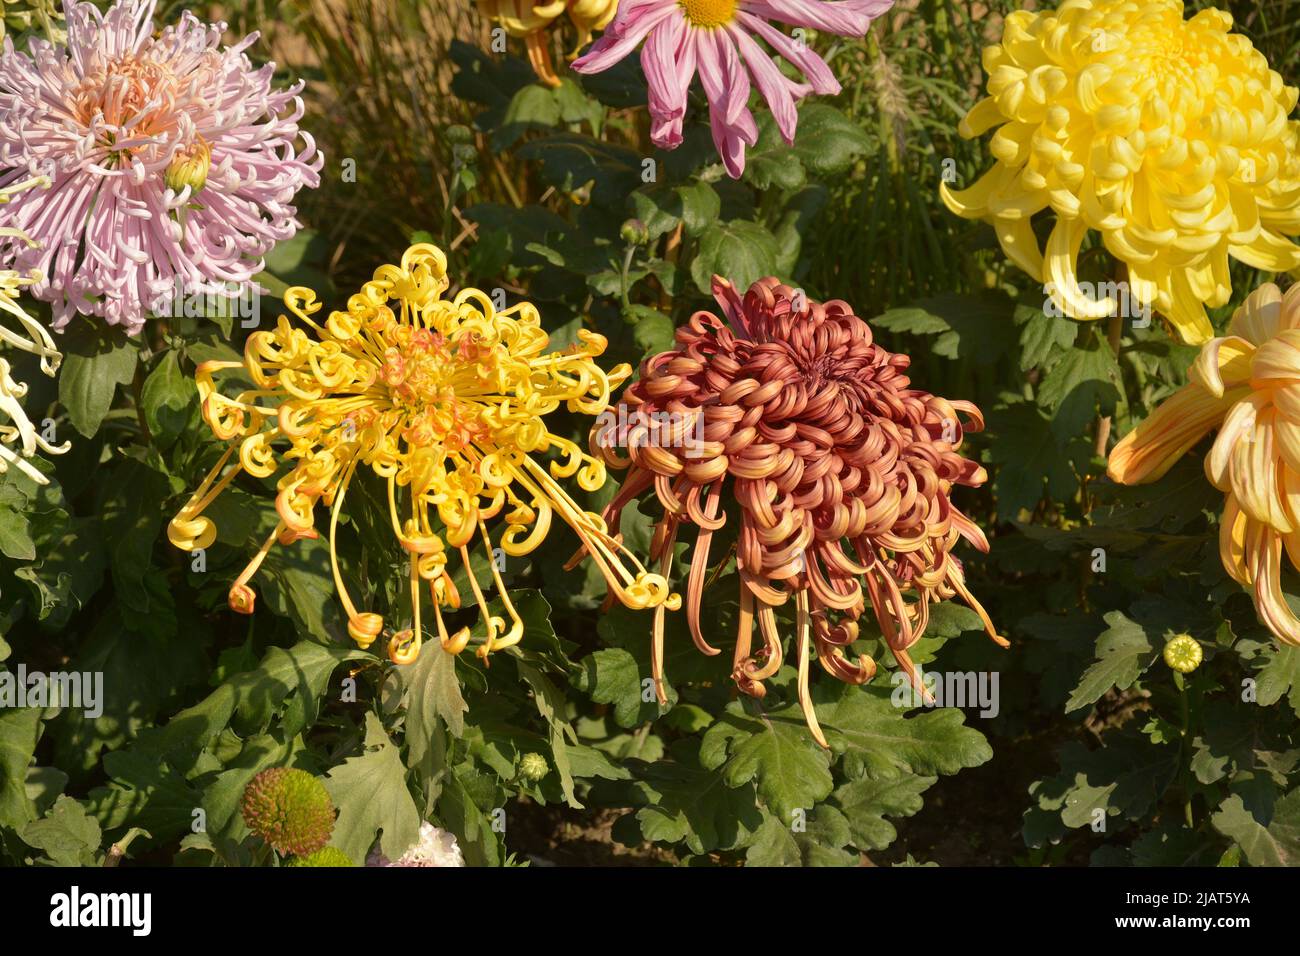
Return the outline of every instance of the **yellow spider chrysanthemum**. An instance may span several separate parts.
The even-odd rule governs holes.
[[[511,36],[525,40],[530,61],[539,79],[551,86],[558,86],[560,82],[555,72],[550,50],[548,31],[556,20],[566,12],[579,33],[572,57],[591,41],[594,30],[605,29],[617,12],[619,0],[551,0],[547,2],[535,2],[531,0],[477,0],[484,14],[501,27]]]
[[[448,566],[455,554],[462,560],[486,631],[477,652],[481,657],[519,642],[524,627],[503,586],[486,523],[500,515],[507,526],[497,541],[505,555],[527,555],[544,540],[556,512],[574,530],[624,604],[637,608],[679,603],[662,576],[648,573],[607,530],[600,517],[580,508],[557,480],[573,476],[585,491],[604,485],[605,464],[549,430],[543,418],[564,404],[572,411],[595,415],[607,408],[611,391],[632,373],[624,363],[606,375],[594,360],[607,347],[605,338],[583,330],[579,343],[562,352],[546,352],[549,341],[533,305],[523,303],[499,312],[485,292],[468,288],[447,300],[446,256],[431,244],[417,244],[406,251],[400,265],[383,265],[343,311],[333,311],[322,325],[312,318],[321,308],[311,290],[295,286],[285,294],[286,306],[302,325],[280,316],[275,331],[255,331],[246,344],[244,362],[205,361],[195,370],[204,420],[230,447],[169,526],[169,540],[186,551],[210,546],[217,528],[201,513],[239,472],[263,479],[278,472],[278,526],[230,589],[230,607],[251,614],[255,597],[248,583],[273,545],[315,536],[315,505],[326,505],[334,579],[353,640],[366,648],[386,630],[380,614],[358,611],[343,582],[335,552],[335,533],[350,482],[361,467],[385,481],[393,533],[408,555],[414,627],[389,634],[388,654],[397,664],[415,661],[422,643],[420,581],[429,587],[442,649],[458,654],[471,641],[468,627],[449,635],[441,610],[461,606]],[[490,614],[469,560],[476,540],[486,549],[494,585],[511,622]],[[227,369],[240,369],[256,387],[231,399],[218,391],[213,376]],[[550,450],[559,454],[546,468],[534,458]]]
[[[1291,611],[1280,589],[1282,551],[1300,569],[1300,285],[1293,286],[1284,297],[1272,283],[1254,291],[1232,317],[1228,335],[1206,343],[1189,373],[1190,382],[1165,401],[1110,452],[1108,476],[1126,485],[1154,481],[1164,474],[1213,427],[1219,432],[1204,463],[1208,478],[1226,496],[1220,534],[1221,560],[1232,578],[1251,590],[1261,619],[1282,642],[1300,645],[1300,621]]]
[[[27,395],[28,386],[14,378],[11,364],[0,356],[0,474],[4,474],[11,465],[38,484],[45,485],[49,480],[29,462],[38,450],[51,454],[62,454],[70,448],[70,443],[54,445],[40,433],[22,408],[21,400]],[[23,287],[39,281],[40,274],[23,275],[15,270],[0,270],[0,343],[38,356],[42,373],[54,377],[63,358],[46,328],[23,310],[17,301]],[[0,189],[0,204],[6,203],[10,197],[25,189],[49,187],[49,179],[36,177]],[[0,235],[16,236],[31,245],[31,240],[17,229],[0,229]],[[4,314],[15,320],[22,330],[18,332],[4,324]]]
[[[942,199],[956,215],[990,220],[1008,257],[1046,287],[1063,313],[1082,320],[1113,315],[1114,300],[1089,296],[1077,282],[1078,253],[1088,230],[1098,230],[1107,249],[1128,267],[1129,296],[1165,315],[1185,341],[1198,345],[1214,334],[1203,306],[1221,306],[1230,300],[1229,255],[1256,268],[1278,273],[1300,269],[1300,247],[1285,237],[1300,234],[1300,122],[1288,119],[1297,102],[1297,88],[1286,85],[1246,37],[1231,33],[1231,15],[1210,7],[1184,21],[1181,0],[1067,0],[1055,11],[1011,13],[1005,20],[1002,42],[984,49],[989,94],[961,121],[960,134],[971,138],[997,127],[989,148],[998,162],[975,185],[958,193],[941,186]],[[1031,226],[1031,217],[1050,206],[1057,218],[1043,253]]]

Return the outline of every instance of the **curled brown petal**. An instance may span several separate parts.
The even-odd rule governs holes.
[[[648,423],[623,450],[592,440],[592,449],[612,468],[627,469],[621,488],[602,516],[615,532],[623,509],[652,490],[664,510],[650,548],[665,575],[671,571],[672,545],[683,525],[697,528],[686,588],[689,631],[701,652],[717,653],[703,638],[699,615],[713,536],[726,524],[720,498],[728,489],[740,512],[734,552],[742,595],[732,676],[741,692],[759,698],[783,659],[774,610],[794,596],[799,623],[796,641],[800,703],[817,740],[824,744],[809,697],[808,672],[813,650],[824,670],[847,683],[864,683],[877,669],[871,657],[849,658],[861,615],[869,608],[899,665],[919,687],[919,675],[906,650],[926,631],[931,603],[958,596],[979,613],[991,637],[1002,643],[983,609],[969,592],[953,548],[960,539],[983,551],[989,544],[981,531],[948,497],[955,486],[977,486],[985,480],[984,469],[959,453],[965,433],[983,429],[981,412],[970,402],[946,400],[911,386],[908,358],[877,346],[870,327],[843,301],[817,302],[769,277],[743,292],[719,277],[713,287],[724,317],[700,311],[676,332],[676,348],[642,361],[639,378],[623,394],[618,412]],[[662,676],[663,611],[656,613],[652,653],[658,682]],[[755,617],[763,637],[763,649],[750,653]]]

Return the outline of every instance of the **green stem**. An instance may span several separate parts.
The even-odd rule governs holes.
[[[1190,830],[1195,827],[1192,803],[1189,735],[1191,723],[1191,707],[1186,683],[1182,674],[1175,672],[1174,677],[1180,696],[1181,731],[1180,738],[1180,761],[1182,765],[1182,788],[1184,797],[1183,806],[1186,825]]]
[[[620,279],[622,304],[625,312],[631,308],[629,274],[636,251],[636,245],[629,245],[626,250],[621,267]]]

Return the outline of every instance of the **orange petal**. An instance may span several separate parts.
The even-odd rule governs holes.
[[[1238,395],[1215,397],[1198,385],[1191,384],[1182,388],[1156,408],[1141,424],[1116,445],[1110,454],[1107,473],[1111,479],[1122,484],[1139,484],[1159,479],[1214,426],[1219,423]]]
[[[1255,605],[1261,621],[1285,644],[1300,645],[1300,621],[1291,610],[1281,590],[1280,582],[1282,541],[1280,536],[1271,529],[1260,527],[1248,543],[1250,551],[1249,558],[1253,572]]]
[[[1252,372],[1252,358],[1255,352],[1254,345],[1237,335],[1213,339],[1205,345],[1189,372],[1189,380],[1202,386],[1211,396],[1222,397],[1226,387],[1242,386],[1249,382]]]
[[[1233,579],[1244,586],[1250,586],[1250,573],[1245,556],[1245,543],[1248,519],[1230,493],[1225,500],[1225,505],[1220,524],[1219,547],[1221,560],[1224,568]]]

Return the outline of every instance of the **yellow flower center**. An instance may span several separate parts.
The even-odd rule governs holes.
[[[696,26],[708,28],[714,28],[726,25],[734,18],[738,0],[679,0],[682,7],[688,19]]]

